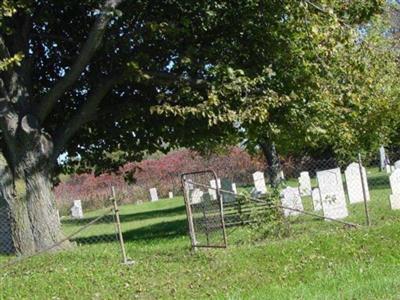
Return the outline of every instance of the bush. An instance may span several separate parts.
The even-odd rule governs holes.
[[[62,214],[67,214],[75,199],[81,199],[84,209],[94,209],[107,206],[111,193],[111,186],[115,187],[118,199],[123,203],[135,203],[139,201],[147,201],[149,196],[149,189],[155,187],[160,198],[167,198],[170,191],[177,195],[182,194],[180,178],[181,173],[211,169],[215,170],[219,178],[228,178],[239,186],[243,185],[252,184],[252,173],[258,170],[263,170],[264,162],[259,158],[252,157],[245,151],[236,146],[228,150],[227,154],[204,157],[198,153],[187,149],[174,151],[157,159],[149,159],[138,162],[129,163],[120,168],[119,173],[109,174],[103,174],[97,177],[93,174],[73,175],[67,180],[56,187],[55,192],[58,205]],[[134,178],[133,182],[127,182],[125,178]]]

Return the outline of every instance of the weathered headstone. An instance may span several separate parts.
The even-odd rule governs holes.
[[[217,180],[214,179],[210,181],[210,184],[211,188],[209,190],[209,194],[211,198],[211,199],[216,200],[217,198],[217,185],[219,190],[220,188],[221,190],[221,182],[220,178],[217,178]]]
[[[310,196],[311,194],[311,190],[312,190],[310,177],[308,172],[305,171],[300,173],[300,177],[298,179],[299,183],[299,187],[301,196]]]
[[[394,164],[394,168],[396,169],[400,169],[400,160],[397,160]]]
[[[79,219],[83,218],[83,213],[81,200],[74,200],[74,203],[71,209],[71,214],[72,218],[76,218]]]
[[[289,208],[296,209],[303,211],[304,210],[303,205],[301,199],[300,193],[298,188],[288,187],[281,191],[281,202],[283,207],[283,211],[285,216],[292,216],[301,214],[302,213],[294,210],[292,210]]]
[[[312,196],[313,206],[315,211],[319,211],[323,209],[322,208],[320,192],[319,188],[314,188],[312,191]]]
[[[283,171],[282,169],[279,173],[279,176],[281,180],[285,180],[285,176]]]
[[[232,183],[232,190],[236,195],[237,193],[237,188],[235,183]]]
[[[392,172],[392,166],[387,164],[385,167],[386,173],[389,174]]]
[[[203,192],[203,191],[198,188],[195,189],[190,191],[190,195],[191,203],[193,204],[197,204],[202,202],[202,198],[204,193]]]
[[[390,205],[392,210],[400,209],[400,169],[396,169],[390,176],[389,179],[392,193],[390,196]]]
[[[334,219],[341,219],[347,217],[348,213],[343,185],[340,168],[336,168],[317,172],[317,178],[319,186],[321,198],[322,205],[324,216]]]
[[[157,201],[159,200],[157,190],[156,188],[152,188],[149,190],[150,194],[150,199],[153,203],[153,201]]]
[[[235,201],[235,195],[231,193],[234,193],[234,189],[233,191],[232,186],[233,185],[231,181],[227,179],[222,179],[221,183],[221,187],[222,193],[221,191],[223,201],[226,202],[231,202]]]
[[[379,149],[380,165],[380,169],[381,171],[385,170],[386,166],[386,155],[384,146],[381,146]]]
[[[169,192],[169,194],[168,194],[170,199],[174,197],[173,194],[173,192]]]
[[[369,201],[370,199],[370,195],[368,187],[367,176],[366,172],[365,167],[362,167],[362,174],[360,174],[360,167],[358,163],[352,163],[346,168],[345,172],[346,184],[350,203],[355,203],[364,202],[363,184],[364,186],[366,196],[366,200]]]
[[[261,194],[266,194],[267,192],[267,188],[265,183],[264,174],[263,172],[258,171],[254,173],[253,172],[253,177],[255,189],[256,189],[256,193]]]

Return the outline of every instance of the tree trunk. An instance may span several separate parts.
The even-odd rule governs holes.
[[[40,251],[48,248],[59,242],[64,238],[58,218],[54,195],[52,191],[52,187],[50,175],[45,172],[36,172],[31,174],[26,174],[25,180],[26,184],[26,195],[29,219],[30,219],[32,233],[34,238],[35,248],[36,251]],[[69,246],[68,242],[64,242],[63,244],[53,248],[52,250],[56,250],[68,247]]]
[[[281,178],[281,166],[278,154],[276,150],[275,144],[272,142],[267,141],[263,141],[259,143],[259,144],[265,157],[267,163],[266,170],[267,175],[268,173],[270,183],[272,187],[275,187],[279,185],[282,179]]]
[[[11,162],[3,163],[2,168],[0,165],[0,192],[8,206],[10,213],[10,218],[13,246],[16,253],[22,255],[27,255],[47,249],[56,250],[69,247],[70,245],[68,241],[64,242],[60,245],[55,245],[65,238],[64,237],[58,218],[55,203],[55,199],[52,191],[51,172],[54,162],[50,159],[52,156],[52,142],[48,135],[43,134],[40,130],[30,127],[31,124],[23,124],[23,130],[19,136],[18,144],[16,144],[17,149],[12,168],[7,165]],[[16,180],[18,183],[18,190],[16,190],[15,185]]]

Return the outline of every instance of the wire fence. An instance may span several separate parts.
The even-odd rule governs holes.
[[[94,246],[97,253],[116,252],[122,252],[122,262],[128,264],[129,260],[126,256],[125,249],[119,215],[119,209],[114,195],[111,202],[112,206],[104,209],[86,212],[76,202],[72,208],[70,216],[64,216],[59,218],[60,225],[62,229],[64,237],[60,240],[55,242],[47,247],[29,255],[20,255],[16,253],[12,237],[12,228],[9,209],[4,204],[0,209],[0,269],[13,265],[28,258],[50,252],[62,245],[69,244],[70,248],[74,253],[89,246]]]
[[[226,246],[226,240],[230,242],[243,241],[244,234],[236,234],[238,226],[258,227],[269,233],[281,233],[295,227],[317,231],[333,224],[350,228],[361,226],[378,225],[385,222],[396,221],[399,217],[396,210],[400,208],[400,160],[391,165],[387,159],[383,168],[379,165],[380,161],[376,159],[367,159],[364,165],[360,157],[351,162],[339,162],[333,159],[315,160],[306,158],[286,164],[282,164],[276,169],[267,168],[264,172],[259,171],[252,174],[253,184],[250,185],[234,182],[228,178],[212,178],[208,172],[192,174],[186,174],[182,177],[188,214],[189,231],[193,247],[216,246],[211,236],[226,237],[219,240],[218,246]],[[194,228],[189,228],[192,221]]]

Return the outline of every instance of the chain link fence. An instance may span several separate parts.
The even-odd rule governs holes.
[[[14,264],[22,260],[45,253],[50,252],[58,247],[68,241],[72,245],[71,250],[75,252],[95,249],[89,247],[95,247],[96,253],[117,252],[122,251],[123,255],[122,259],[123,263],[130,263],[126,255],[123,240],[121,225],[119,217],[119,210],[115,195],[110,202],[110,207],[98,210],[87,211],[83,210],[81,206],[75,203],[71,210],[70,216],[63,216],[59,217],[60,226],[64,234],[63,239],[34,254],[23,256],[16,256],[13,243],[9,209],[4,205],[0,207],[0,266],[6,267]]]
[[[284,162],[276,169],[267,168],[264,172],[249,174],[243,182],[235,182],[230,178],[207,177],[206,173],[186,174],[182,177],[189,220],[188,219],[193,248],[205,244],[214,247],[215,243],[209,242],[212,233],[219,232],[218,236],[226,235],[225,239],[230,243],[246,240],[249,230],[244,234],[238,227],[257,228],[269,234],[277,234],[304,229],[318,231],[333,225],[349,228],[382,224],[386,222],[399,220],[400,198],[400,160],[389,165],[387,157],[385,168],[380,167],[380,160],[373,155],[365,157],[364,164],[360,158],[345,162],[329,159],[320,160],[305,158]],[[224,240],[220,239],[220,245],[226,246]],[[191,216],[195,224],[190,228]],[[251,178],[252,184],[248,184]]]

